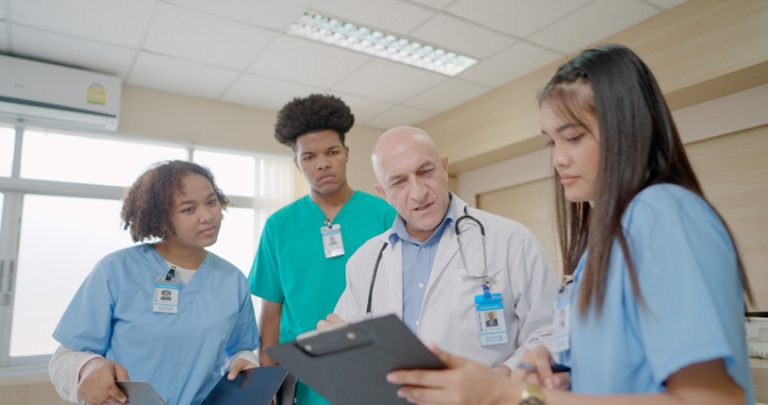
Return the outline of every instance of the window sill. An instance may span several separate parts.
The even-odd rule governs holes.
[[[18,386],[29,385],[44,383],[49,383],[50,381],[48,374],[47,365],[35,365],[33,366],[17,366],[0,368],[0,387]]]

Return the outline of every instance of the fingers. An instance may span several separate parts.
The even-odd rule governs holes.
[[[512,375],[512,371],[508,366],[504,365],[500,365],[498,366],[493,368],[492,370],[497,373],[505,377],[509,377]]]
[[[85,364],[88,367],[83,369],[78,388],[78,395],[81,399],[90,404],[99,404],[112,403],[125,404],[127,400],[127,396],[119,389],[115,383],[116,378],[123,380],[128,380],[128,373],[123,367],[116,363],[102,358],[98,358]]]
[[[570,390],[571,381],[570,380],[570,373],[558,373],[554,375],[555,383],[555,389],[566,390]]]
[[[333,314],[328,315],[327,320],[332,323],[335,324],[342,324],[347,323],[341,317],[334,313],[331,313]]]
[[[434,370],[400,370],[389,373],[387,376],[387,381],[394,384],[401,385],[425,387],[436,387],[445,385],[446,375],[442,375],[447,372],[443,370],[438,371]]]
[[[130,380],[127,370],[121,365],[118,363],[114,363],[115,365],[115,380],[118,381],[125,381]]]
[[[398,390],[397,395],[402,398],[404,398],[410,402],[423,405],[442,404],[460,404],[461,402],[457,401],[448,393],[444,390],[440,390],[428,388],[416,387],[404,387]]]
[[[246,362],[247,363],[244,359],[240,358],[236,358],[233,362],[228,373],[227,378],[229,381],[234,380],[239,372],[242,371],[245,366]]]
[[[111,401],[119,404],[123,404],[127,403],[127,397],[119,388],[113,381],[107,389],[107,393]]]
[[[348,323],[336,314],[332,313],[327,316],[325,320],[320,320],[317,324],[317,329],[325,329],[337,325],[342,325]]]

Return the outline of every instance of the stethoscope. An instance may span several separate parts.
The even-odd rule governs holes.
[[[475,217],[469,214],[467,205],[464,208],[464,215],[460,216],[454,223],[454,227],[459,247],[459,252],[464,268],[464,274],[468,279],[475,280],[483,280],[482,285],[483,291],[488,295],[490,291],[490,282],[488,276],[486,249],[486,238],[485,229],[482,223]],[[483,256],[483,274],[477,275],[470,273],[464,252],[464,247],[461,240],[461,223],[466,220],[473,222],[480,227],[481,241]],[[379,251],[374,267],[373,273],[371,277],[368,295],[366,311],[366,316],[371,315],[372,298],[378,270],[384,251],[388,245],[388,242],[384,242]]]

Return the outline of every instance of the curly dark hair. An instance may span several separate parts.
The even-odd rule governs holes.
[[[334,130],[338,133],[342,146],[345,141],[345,135],[354,124],[354,116],[348,106],[338,97],[326,94],[312,94],[303,98],[295,98],[284,106],[278,113],[277,122],[275,126],[275,137],[280,143],[294,148],[297,138],[305,134],[329,129]]]
[[[170,211],[172,207],[174,197],[181,192],[181,179],[186,175],[192,173],[198,174],[206,178],[211,184],[222,207],[229,206],[229,200],[217,186],[212,173],[206,168],[188,161],[175,160],[156,163],[142,174],[128,190],[124,199],[121,214],[124,229],[130,229],[130,233],[134,242],[155,238],[165,239],[168,234],[174,234],[174,229],[170,219]]]

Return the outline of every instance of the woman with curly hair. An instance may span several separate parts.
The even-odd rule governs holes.
[[[183,161],[171,161],[156,165],[141,175],[127,192],[122,209],[121,220],[135,242],[155,240],[111,253],[99,262],[83,283],[67,308],[53,335],[61,345],[52,358],[49,368],[51,379],[61,397],[72,402],[86,402],[90,404],[126,403],[127,397],[114,382],[128,379],[149,382],[168,404],[199,404],[227,369],[231,379],[241,370],[258,366],[258,362],[252,351],[258,347],[258,331],[246,279],[236,267],[205,249],[216,242],[222,221],[222,211],[230,202],[217,186],[210,171],[194,163]]]

